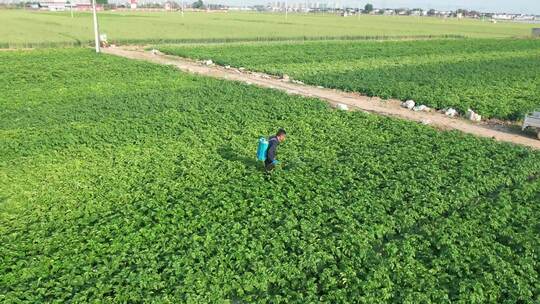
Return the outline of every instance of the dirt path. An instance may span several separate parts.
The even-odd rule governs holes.
[[[353,93],[348,93],[335,90],[299,84],[278,79],[259,73],[251,73],[213,65],[209,66],[184,58],[160,54],[155,54],[138,49],[116,48],[103,49],[104,53],[120,56],[132,59],[147,61],[160,64],[171,65],[183,71],[208,76],[247,83],[267,88],[279,89],[291,94],[320,98],[326,101],[333,106],[340,104],[346,105],[352,109],[356,109],[387,116],[392,116],[427,124],[446,130],[453,129],[478,136],[491,138],[502,141],[528,146],[540,150],[540,141],[532,136],[522,133],[518,130],[499,124],[473,123],[463,119],[451,118],[436,112],[416,112],[400,107],[400,100],[384,100],[368,97]]]

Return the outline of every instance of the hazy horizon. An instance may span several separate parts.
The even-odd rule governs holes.
[[[371,3],[377,8],[400,8],[398,7],[413,8],[433,9],[442,10],[454,10],[459,9],[478,10],[484,12],[536,14],[540,14],[540,1],[524,0],[518,0],[510,2],[499,0],[486,1],[475,0],[471,1],[461,0],[452,1],[430,0],[385,0],[363,1],[339,0],[303,0],[297,1],[293,0],[289,0],[288,3],[312,3],[316,2],[323,3],[335,3],[339,6],[357,7],[359,6],[363,7],[366,3]],[[274,1],[265,0],[209,0],[210,3],[222,3],[232,5],[245,5],[264,4],[277,1],[283,2],[286,0],[272,0]]]
[[[369,2],[377,8],[415,8],[445,10],[453,10],[460,9],[476,10],[484,12],[507,13],[540,14],[540,1],[526,0],[517,0],[512,2],[500,0],[484,1],[486,0],[474,0],[470,1],[462,0],[449,1],[435,0],[381,0],[365,1],[343,0],[288,0],[288,4],[303,3],[326,3],[332,6],[362,7]],[[204,2],[238,6],[245,6],[270,3],[278,1],[283,3],[287,0],[204,0]],[[137,0],[141,3],[164,2],[168,0]],[[21,2],[20,0],[0,0],[0,3],[10,3]],[[110,3],[126,3],[130,0],[109,0]],[[86,2],[90,0],[76,0],[73,2]],[[182,0],[172,0],[179,3]],[[192,0],[183,0],[188,3]]]

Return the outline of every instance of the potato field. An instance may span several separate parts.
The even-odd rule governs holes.
[[[453,132],[441,131],[416,123],[358,112],[336,111],[320,100],[297,97],[244,84],[188,75],[172,68],[95,53],[83,48],[0,52],[0,270],[0,303],[489,303],[540,303],[540,152]],[[344,42],[228,47],[167,48],[163,50],[274,73],[287,73],[306,82],[372,94],[419,99],[433,106],[473,106],[486,115],[511,119],[538,103],[538,41],[477,41],[475,48],[467,41],[358,43]],[[279,158],[284,164],[270,175],[265,174],[255,159],[257,139],[275,132],[280,127],[287,129],[289,139],[280,145]],[[497,107],[487,108],[495,96],[501,100]],[[474,73],[483,73],[485,80],[473,80]]]
[[[437,109],[452,107],[464,114],[470,108],[487,118],[510,120],[522,119],[524,114],[540,107],[540,40],[526,39],[459,39],[455,40],[392,41],[334,41],[294,43],[264,43],[181,46],[162,46],[160,50],[170,54],[199,59],[211,59],[219,64],[245,68],[277,75],[286,74],[305,83],[386,98],[410,99]]]

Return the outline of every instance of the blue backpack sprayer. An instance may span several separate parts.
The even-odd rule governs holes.
[[[265,161],[269,144],[268,140],[264,137],[261,137],[258,142],[257,153],[257,160],[260,161]]]

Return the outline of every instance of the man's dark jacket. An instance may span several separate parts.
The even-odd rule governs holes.
[[[275,160],[277,152],[277,146],[279,145],[279,141],[276,136],[273,136],[269,138],[269,146],[268,146],[266,158],[265,162],[265,166],[269,166]]]

